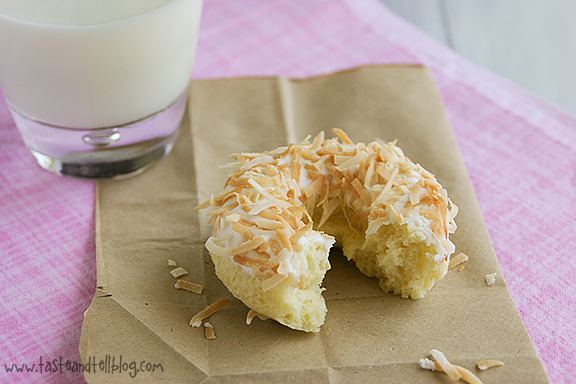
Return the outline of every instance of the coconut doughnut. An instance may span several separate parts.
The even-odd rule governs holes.
[[[293,144],[261,153],[242,153],[231,155],[234,161],[226,166],[232,169],[222,191],[200,207],[208,209],[208,216],[214,232],[205,244],[215,265],[216,274],[233,295],[255,311],[291,328],[316,333],[324,322],[326,311],[321,284],[329,265],[329,249],[336,243],[347,259],[352,260],[361,272],[367,276],[377,278],[382,289],[407,298],[422,298],[445,276],[454,247],[448,236],[455,232],[457,207],[451,203],[446,191],[432,174],[406,157],[395,142],[354,143],[341,129],[333,129],[337,138],[325,139],[322,133],[297,145]]]

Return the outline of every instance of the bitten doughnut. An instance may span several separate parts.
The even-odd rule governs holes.
[[[455,217],[458,209],[449,199],[446,191],[432,174],[406,157],[395,142],[385,143],[379,140],[367,144],[354,142],[340,129],[333,129],[337,138],[325,139],[322,133],[297,145],[292,144],[262,153],[241,153],[232,155],[234,162],[228,165],[232,170],[227,179],[223,190],[200,207],[207,208],[213,232],[206,245],[215,266],[216,274],[235,297],[260,314],[267,316],[293,329],[317,333],[324,322],[326,311],[321,284],[326,272],[330,268],[329,251],[335,242],[366,276],[377,278],[382,289],[407,298],[423,298],[446,273],[455,247],[448,236],[456,230]]]

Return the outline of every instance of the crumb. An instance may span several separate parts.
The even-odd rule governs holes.
[[[493,286],[496,282],[497,277],[497,273],[490,273],[485,276],[485,282],[487,286]]]
[[[469,384],[483,384],[483,382],[473,373],[467,369],[460,366],[451,364],[443,353],[435,349],[431,349],[430,354],[435,361],[426,358],[420,359],[419,364],[422,369],[434,371],[444,372],[453,380],[462,380]]]
[[[203,285],[199,284],[186,280],[182,280],[178,279],[174,285],[174,288],[183,290],[191,292],[198,294],[202,294],[204,287]]]
[[[436,369],[435,363],[431,360],[428,358],[422,358],[424,359],[420,359],[419,364],[421,368],[426,370],[435,371]]]
[[[498,360],[481,360],[476,363],[477,368],[482,371],[484,371],[490,368],[503,366],[504,364],[502,361]]]
[[[210,322],[206,322],[203,324],[204,328],[204,335],[207,340],[211,340],[216,339],[215,331],[213,326]]]
[[[460,366],[454,365],[454,366],[459,372],[463,381],[469,384],[483,384],[483,382],[473,373],[467,369]]]
[[[463,253],[459,253],[452,257],[449,264],[449,269],[452,269],[469,260],[469,256]]]
[[[192,317],[189,322],[189,325],[193,327],[200,327],[204,319],[208,318],[223,308],[231,303],[230,299],[222,299],[215,302],[209,305],[199,312]]]
[[[172,260],[173,259],[168,259],[167,261],[167,265],[171,267],[177,267],[177,265],[176,261]]]
[[[188,271],[181,267],[178,267],[170,271],[170,273],[174,278],[178,278],[182,276],[184,276],[188,274]]]
[[[459,372],[449,361],[443,353],[436,349],[431,349],[430,354],[433,358],[439,365],[444,372],[453,380],[458,380],[461,378],[461,374]]]

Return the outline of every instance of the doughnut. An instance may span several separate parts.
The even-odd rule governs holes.
[[[378,279],[381,288],[405,298],[422,299],[447,272],[451,255],[456,249],[448,236],[456,231],[455,217],[458,210],[433,174],[405,156],[396,143],[378,140],[368,143],[354,143],[342,129],[334,129],[335,138],[326,139],[323,132],[298,144],[292,144],[261,153],[240,153],[231,155],[233,161],[223,167],[231,169],[222,191],[198,207],[207,210],[207,217],[213,231],[206,244],[218,277],[233,295],[253,310],[293,329],[317,333],[324,322],[327,311],[321,284],[329,267],[329,251],[335,243],[364,275]]]

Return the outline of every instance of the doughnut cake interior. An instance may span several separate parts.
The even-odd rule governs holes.
[[[353,261],[364,275],[378,279],[381,288],[405,298],[422,299],[446,273],[451,255],[456,249],[448,236],[456,230],[457,207],[451,203],[446,191],[432,174],[406,157],[395,142],[354,143],[342,130],[334,129],[335,138],[325,139],[323,132],[313,139],[260,153],[241,153],[232,155],[233,162],[227,165],[231,170],[222,191],[200,206],[207,209],[213,232],[206,245],[215,266],[216,274],[233,295],[255,311],[291,328],[311,332],[319,332],[327,311],[321,284],[330,267],[329,252],[334,244],[341,247],[346,258]]]

